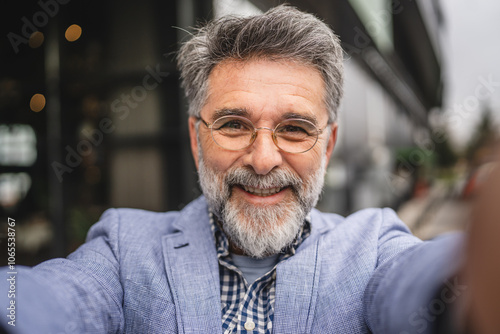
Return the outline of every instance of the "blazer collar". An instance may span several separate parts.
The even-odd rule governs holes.
[[[188,205],[181,211],[173,226],[177,230],[172,234],[167,235],[162,238],[163,251],[167,275],[175,303],[178,328],[180,333],[222,333],[220,294],[219,272],[214,240],[209,226],[207,205],[205,199],[201,197]]]
[[[311,234],[298,248],[295,255],[277,265],[276,280],[276,294],[275,309],[273,325],[273,332],[278,333],[310,333],[314,316],[314,312],[318,294],[320,272],[321,246],[320,248],[321,237],[327,226],[317,210],[311,211]]]

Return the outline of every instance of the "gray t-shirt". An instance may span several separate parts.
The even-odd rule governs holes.
[[[268,272],[271,271],[278,262],[280,254],[274,255],[260,259],[253,258],[248,256],[238,255],[231,253],[231,257],[234,263],[241,271],[248,284],[250,285],[256,280]]]

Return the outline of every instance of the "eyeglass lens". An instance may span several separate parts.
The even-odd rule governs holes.
[[[225,116],[216,120],[211,127],[213,139],[221,147],[231,150],[241,150],[251,145],[257,134],[254,131],[255,127],[251,121],[243,117],[235,116]],[[318,140],[318,130],[315,125],[308,121],[297,119],[290,119],[282,122],[274,129],[274,141],[281,150],[292,153],[299,153],[304,152],[312,148]]]

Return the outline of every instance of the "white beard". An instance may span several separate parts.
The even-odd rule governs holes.
[[[200,148],[199,165],[199,176],[201,188],[210,208],[220,221],[223,229],[231,244],[243,251],[245,255],[260,258],[276,254],[292,243],[296,238],[304,222],[307,215],[316,204],[322,191],[326,166],[326,155],[323,154],[321,165],[307,180],[303,180],[291,171],[282,168],[275,170],[264,176],[258,175],[249,167],[234,168],[224,173],[215,170],[205,165]],[[239,184],[261,188],[279,187],[281,188],[290,186],[292,190],[291,195],[285,200],[275,205],[265,207],[253,205],[236,198],[232,193],[232,187]]]

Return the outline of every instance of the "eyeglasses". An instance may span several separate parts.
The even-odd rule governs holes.
[[[288,119],[280,123],[273,129],[266,127],[255,128],[254,124],[248,119],[244,117],[231,115],[220,117],[212,123],[208,123],[200,117],[198,117],[211,131],[212,138],[216,144],[225,149],[235,151],[246,149],[254,142],[257,137],[258,130],[268,130],[272,132],[272,139],[276,146],[281,150],[288,153],[303,153],[308,151],[314,147],[320,135],[326,127],[322,129],[318,129],[312,122],[302,119]]]

